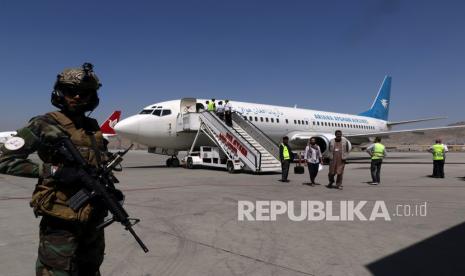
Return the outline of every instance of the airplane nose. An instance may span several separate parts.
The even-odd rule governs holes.
[[[130,117],[129,118],[122,120],[115,125],[114,129],[117,134],[123,137],[127,138],[131,140],[135,140],[138,138],[139,132],[139,123],[137,119],[138,118]]]

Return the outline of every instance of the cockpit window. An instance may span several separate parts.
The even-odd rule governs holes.
[[[162,112],[162,116],[170,115],[171,114],[171,110],[168,110],[166,109],[161,111],[164,111]]]
[[[158,109],[156,110],[152,113],[152,114],[156,116],[161,116],[161,111],[163,110]]]
[[[163,107],[161,106],[153,106],[150,108],[154,109],[158,109],[156,108],[160,109]]]
[[[142,110],[139,114],[151,114],[153,110],[154,109],[146,109]]]

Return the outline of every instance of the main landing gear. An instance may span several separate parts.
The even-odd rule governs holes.
[[[178,167],[180,166],[180,162],[178,158],[176,157],[178,156],[173,155],[172,157],[166,160],[166,166],[169,167]]]

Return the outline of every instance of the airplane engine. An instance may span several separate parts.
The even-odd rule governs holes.
[[[329,134],[323,134],[321,135],[314,136],[312,137],[316,139],[316,142],[319,146],[322,152],[323,156],[327,156],[327,152],[329,148],[329,144],[331,140],[331,139],[335,138],[335,135]],[[352,147],[352,145],[349,140],[348,142],[349,144],[349,151],[351,151]]]

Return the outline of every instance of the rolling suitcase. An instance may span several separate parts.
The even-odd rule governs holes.
[[[294,168],[294,173],[297,174],[304,174],[304,166],[302,166],[301,162],[301,158],[299,153],[299,159],[297,164]]]

